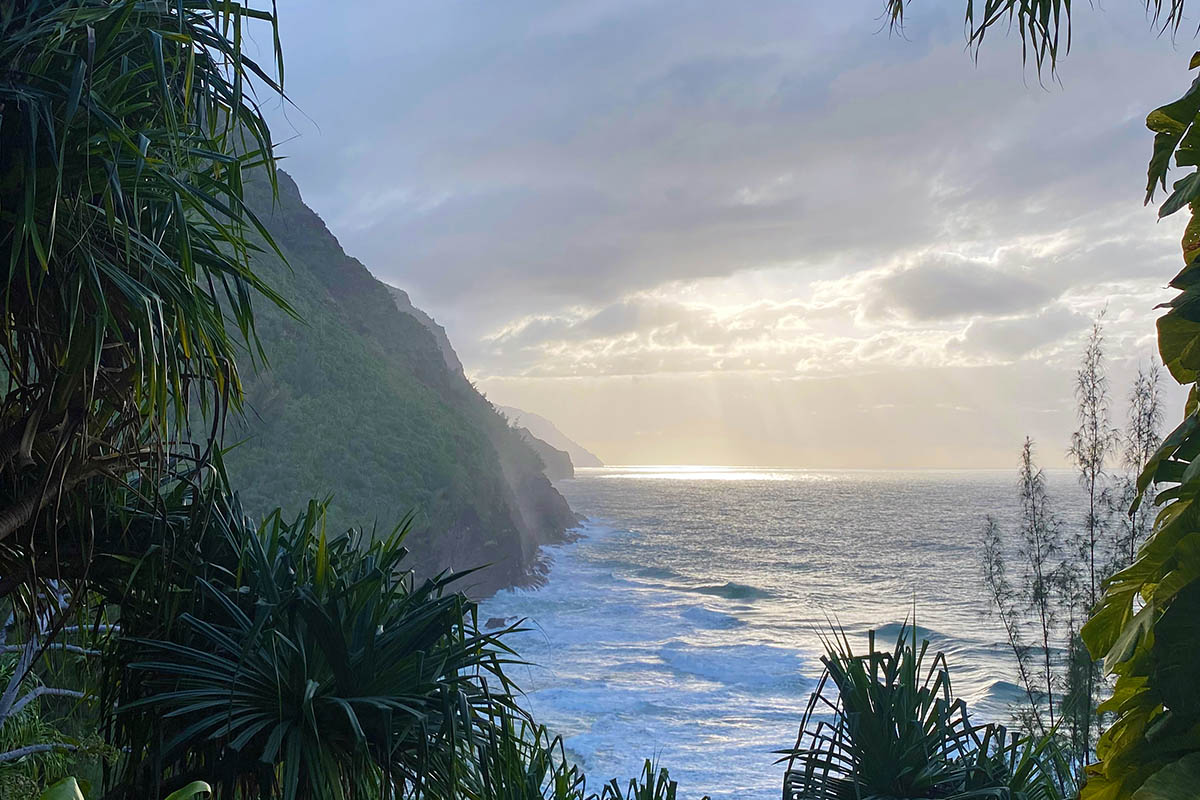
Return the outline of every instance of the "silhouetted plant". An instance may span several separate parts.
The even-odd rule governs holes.
[[[255,85],[279,92],[278,82],[241,47],[247,27],[257,21],[274,31],[274,15],[243,2],[107,0],[5,0],[0,9],[0,282],[0,594],[12,600],[18,634],[36,644],[19,663],[18,682],[34,669],[43,647],[87,595],[86,582],[98,550],[97,525],[126,493],[152,491],[179,443],[193,405],[209,409],[217,420],[242,397],[235,356],[256,341],[251,302],[256,295],[287,307],[249,268],[250,232],[271,241],[243,202],[242,169],[262,165],[273,176],[270,132],[251,94]],[[182,455],[203,459],[207,446]],[[12,707],[0,702],[0,725]]]
[[[125,622],[109,675],[117,693],[111,736],[130,756],[113,778],[120,792],[158,794],[200,777],[212,783],[217,797],[232,798],[246,792],[288,798],[396,796],[414,792],[453,797],[470,770],[469,755],[497,707],[513,708],[513,688],[502,671],[513,655],[497,633],[483,633],[476,624],[474,603],[446,588],[458,575],[417,582],[405,565],[404,528],[379,538],[360,530],[329,536],[323,526],[324,506],[315,501],[291,522],[276,511],[258,528],[247,523],[237,501],[205,500],[206,528],[199,537],[186,528],[187,508],[178,519],[187,549],[172,566],[154,566],[163,549],[156,544],[133,572],[124,594],[142,609]],[[149,603],[164,575],[174,576],[165,592],[183,596],[182,603],[161,610]],[[192,547],[205,554],[202,562],[188,560]],[[155,533],[147,541],[171,540]]]
[[[667,769],[655,765],[651,760],[647,759],[644,763],[640,777],[630,779],[624,787],[617,779],[610,780],[598,795],[593,796],[594,800],[676,800],[678,789],[677,783],[671,779]],[[707,795],[701,800],[708,800]]]
[[[460,794],[470,800],[587,800],[586,779],[579,767],[568,760],[561,736],[552,737],[545,728],[501,706],[496,708],[484,733],[477,737],[473,750],[471,766]]]
[[[1114,572],[1132,563],[1152,528],[1154,516],[1154,486],[1149,484],[1145,489],[1143,501],[1134,506],[1137,495],[1137,478],[1142,473],[1162,442],[1161,428],[1163,419],[1161,388],[1162,368],[1154,359],[1147,364],[1140,365],[1128,398],[1127,422],[1123,437],[1122,462],[1126,472],[1121,479],[1116,502],[1118,523],[1112,567]]]
[[[869,633],[867,652],[856,654],[844,632],[837,631],[826,641],[825,670],[807,706],[795,747],[787,753],[783,795],[786,800],[886,800],[917,798],[1019,797],[1031,800],[1061,800],[1074,789],[1070,771],[1052,736],[1033,739],[1010,735],[1003,726],[971,724],[964,701],[953,696],[946,660],[941,653],[930,654],[928,641],[917,641],[915,629],[903,626],[891,650],[877,648],[874,630]]]

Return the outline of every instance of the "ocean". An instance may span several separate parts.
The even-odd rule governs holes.
[[[919,633],[947,655],[953,687],[978,721],[1007,721],[1017,697],[1012,659],[981,585],[980,546],[985,514],[992,513],[1011,531],[1018,511],[1017,471],[825,471],[695,467],[632,467],[577,470],[577,478],[556,484],[575,510],[589,518],[576,541],[547,550],[553,564],[544,588],[504,591],[483,603],[481,618],[524,618],[529,629],[509,640],[530,665],[513,669],[527,708],[556,734],[589,775],[589,786],[637,774],[647,757],[669,768],[683,798],[778,798],[784,769],[774,751],[792,747],[809,693],[821,674],[822,635],[836,625],[863,641],[869,628],[892,642],[903,623],[916,621]],[[1067,523],[1082,519],[1083,495],[1070,471],[1047,471],[1048,487],[1059,516]]]

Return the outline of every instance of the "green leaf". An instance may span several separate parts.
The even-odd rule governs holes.
[[[212,787],[206,782],[197,780],[190,783],[167,796],[164,800],[191,800],[196,797],[206,794],[212,794]]]
[[[1200,786],[1200,753],[1191,753],[1161,768],[1147,779],[1138,790],[1133,793],[1131,800],[1196,800]]]
[[[39,796],[39,800],[85,800],[85,796],[76,777],[67,777],[55,783],[43,791]]]
[[[1146,121],[1147,127],[1156,134],[1154,141],[1152,155],[1149,163],[1146,202],[1150,202],[1157,187],[1166,188],[1166,176],[1170,166],[1170,158],[1200,111],[1200,78],[1197,78],[1180,99],[1156,109],[1149,114]]]
[[[1200,323],[1190,321],[1177,314],[1169,313],[1159,318],[1157,323],[1160,354],[1164,365],[1180,384],[1194,383],[1200,374]]]

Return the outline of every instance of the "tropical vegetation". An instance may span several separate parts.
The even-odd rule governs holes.
[[[874,630],[869,633],[867,651],[857,654],[845,632],[836,629],[826,640],[825,668],[805,712],[796,746],[785,754],[784,800],[813,800],[929,798],[1019,797],[1029,800],[1057,800],[1074,792],[1074,776],[1052,733],[1035,737],[1010,734],[1004,725],[971,723],[965,703],[954,696],[944,654],[930,654],[928,641],[918,641],[915,626],[902,626],[892,649],[877,646]]]
[[[262,96],[282,96],[283,60],[274,8],[244,0],[10,0],[0,6],[0,270],[5,270],[0,333],[0,593],[5,609],[0,665],[0,795],[57,798],[406,798],[672,800],[679,790],[666,771],[647,760],[639,777],[605,783],[593,794],[559,738],[527,716],[506,670],[519,656],[505,643],[513,629],[482,631],[473,601],[458,590],[515,532],[512,473],[536,484],[538,459],[448,364],[431,333],[395,309],[391,294],[333,248],[319,220],[303,219],[295,246],[280,246],[280,185]],[[1189,211],[1176,296],[1158,322],[1160,356],[1172,379],[1191,388],[1183,420],[1151,456],[1154,416],[1146,405],[1125,450],[1143,472],[1130,489],[1119,572],[1097,562],[1104,466],[1114,447],[1106,421],[1098,333],[1080,372],[1081,427],[1072,449],[1091,500],[1077,593],[1086,693],[1073,756],[1062,757],[1051,676],[1046,686],[1044,719],[1020,735],[994,724],[975,725],[951,689],[946,662],[905,631],[892,648],[855,653],[845,635],[835,634],[785,775],[788,798],[984,797],[1048,799],[1078,794],[1087,800],[1193,797],[1200,777],[1200,445],[1200,83],[1199,78],[1178,99],[1152,112],[1147,203],[1164,191],[1159,216]],[[385,453],[404,453],[398,494],[363,478],[351,496],[418,505],[421,516],[397,527],[354,527],[334,500],[310,500],[312,477],[346,466],[330,423],[361,397],[373,386],[374,441],[389,439],[388,403],[424,410],[437,425],[399,437],[363,474],[386,474]],[[965,24],[974,47],[999,23],[1013,23],[1036,69],[1051,71],[1070,46],[1068,0],[968,0]],[[259,439],[228,451],[226,431],[271,432],[261,421],[285,414],[287,431],[319,431],[318,439],[276,450]],[[1049,543],[1053,532],[1028,446],[1024,478],[1029,543]],[[329,360],[314,362],[297,342],[304,319],[334,343]],[[1181,25],[1184,0],[1146,0],[1164,30]],[[1025,667],[1049,670],[1050,606],[1034,602],[1043,659]],[[990,574],[1002,616],[1019,629],[1018,610],[1004,604],[996,545]],[[270,58],[260,62],[245,45],[254,30],[270,35]],[[288,267],[305,253],[333,264],[329,272]],[[528,569],[537,539],[516,537],[519,565]],[[1096,706],[1102,688],[1094,660],[1113,678],[1111,696]],[[238,484],[263,473],[280,477],[242,491]],[[892,21],[903,22],[905,0],[888,0]],[[371,373],[364,346],[388,366]],[[1093,712],[1107,725],[1092,746]],[[1047,597],[1048,571],[1029,595]],[[304,394],[302,377],[328,391]],[[336,300],[354,298],[357,318]],[[1168,183],[1172,163],[1187,174]]]
[[[1080,423],[1068,452],[1075,464],[1085,502],[1080,520],[1064,519],[1051,498],[1044,473],[1035,463],[1033,441],[1027,438],[1022,449],[1018,484],[1020,505],[1015,537],[991,514],[985,520],[982,553],[984,583],[992,608],[1004,629],[1024,698],[1015,711],[1022,728],[1045,735],[1056,729],[1077,771],[1082,773],[1095,754],[1094,745],[1101,721],[1098,706],[1108,693],[1097,664],[1082,642],[1079,629],[1095,606],[1102,581],[1132,563],[1149,530],[1145,501],[1133,513],[1127,513],[1136,495],[1136,480],[1161,442],[1160,367],[1153,361],[1140,367],[1128,396],[1127,428],[1113,426],[1104,353],[1102,319],[1096,319],[1087,340],[1076,380],[1077,415]],[[1113,463],[1120,452],[1124,473]]]
[[[1200,375],[1200,282],[1200,220],[1196,215],[1200,189],[1200,79],[1196,79],[1179,99],[1149,113],[1146,124],[1155,135],[1148,170],[1146,200],[1149,204],[1160,190],[1166,194],[1157,211],[1161,218],[1186,210],[1190,217],[1181,244],[1184,267],[1169,283],[1178,293],[1157,322],[1160,358],[1174,380],[1190,390],[1181,422],[1167,437],[1141,473],[1129,512],[1135,516],[1147,501],[1160,506],[1149,536],[1131,564],[1110,578],[1080,633],[1093,658],[1102,659],[1104,671],[1115,679],[1111,696],[1098,709],[1112,719],[1095,746],[1096,762],[1087,765],[1081,797],[1088,800],[1140,797],[1182,798],[1194,796],[1200,781],[1200,699],[1195,665],[1200,662],[1200,539],[1200,397],[1196,386]],[[1066,0],[967,0],[965,18],[969,43],[977,48],[996,25],[1013,25],[1021,39],[1024,54],[1039,71],[1052,70],[1070,48],[1071,4]],[[1152,21],[1162,31],[1177,32],[1184,21],[1185,0],[1143,0]],[[889,0],[886,6],[894,24],[902,24],[906,2]],[[1167,185],[1172,163],[1186,174]],[[1200,67],[1200,52],[1189,66]]]
[[[257,320],[297,323],[295,309],[272,284],[290,275],[284,253],[257,214],[279,197],[271,137],[259,105],[262,93],[281,95],[283,65],[274,9],[223,0],[17,0],[0,8],[0,248],[6,271],[0,338],[4,391],[0,408],[0,595],[7,601],[0,722],[0,795],[25,797],[44,786],[43,798],[117,797],[425,797],[496,796],[514,770],[534,774],[548,745],[516,705],[503,666],[514,657],[499,632],[481,632],[472,601],[449,586],[468,577],[462,572],[414,575],[404,545],[408,524],[391,531],[328,529],[329,501],[308,501],[294,518],[276,507],[252,523],[229,479],[222,435],[250,400],[245,380],[268,361]],[[584,792],[583,778],[559,758],[552,781],[518,789],[522,797]],[[445,469],[498,474],[502,466],[460,459],[462,444],[436,442],[443,453],[431,478],[453,480]],[[664,772],[648,773],[629,796],[672,797],[676,789]],[[258,28],[272,37],[273,60],[260,64],[242,46]],[[469,411],[520,444],[501,417],[480,397]],[[521,443],[503,466],[540,469],[536,456]],[[416,402],[445,409],[452,385],[438,399],[427,386],[408,391]],[[472,430],[451,417],[438,435]],[[475,515],[498,536],[503,523]],[[383,287],[371,296],[396,310]],[[599,795],[625,797],[614,783]]]

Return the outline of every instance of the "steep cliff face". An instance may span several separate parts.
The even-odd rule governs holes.
[[[393,298],[397,308],[413,317],[429,331],[442,355],[448,370],[452,376],[462,377],[465,381],[464,368],[451,343],[444,327],[439,324],[429,315],[413,305],[409,296],[404,290],[385,284]]]
[[[525,428],[532,435],[556,449],[567,453],[575,467],[604,467],[603,462],[592,453],[564,434],[549,419],[514,407],[498,406],[497,409],[515,426]]]
[[[557,449],[531,433],[528,428],[519,428],[520,432],[528,444],[540,458],[543,464],[546,476],[552,480],[574,479],[574,467],[570,455],[565,451]]]
[[[402,311],[393,290],[375,279],[361,263],[346,255],[319,217],[304,205],[294,181],[281,173],[278,202],[273,204],[265,184],[252,184],[250,198],[287,258],[290,270],[271,254],[257,256],[255,267],[297,310],[301,323],[260,302],[258,327],[270,367],[255,371],[248,357],[244,366],[250,412],[226,434],[227,441],[245,440],[226,457],[232,476],[250,513],[293,507],[311,496],[332,495],[329,525],[365,525],[388,529],[412,514],[411,550],[421,573],[490,565],[470,578],[476,594],[538,579],[538,546],[560,540],[577,519],[543,473],[539,458],[521,437],[467,381],[442,330],[446,351],[415,310]]]
[[[414,306],[406,292],[393,286],[388,286],[398,309],[412,316],[428,330],[436,342],[454,382],[458,384],[461,391],[475,393],[465,376],[462,364],[453,347],[444,328],[425,312]],[[515,423],[509,409],[504,407],[494,407],[518,429],[521,439],[537,454],[543,465],[543,472],[550,480],[569,479],[574,477],[574,469],[571,457],[567,452],[554,447],[532,433],[530,429]],[[505,446],[503,442],[493,442],[501,450]],[[506,432],[502,437],[506,439],[510,436]]]

